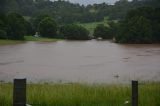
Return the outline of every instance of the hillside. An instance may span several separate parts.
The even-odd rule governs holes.
[[[109,19],[114,19],[119,20],[124,18],[126,13],[128,10],[143,6],[149,6],[156,7],[160,7],[160,1],[158,0],[134,0],[131,2],[130,2],[126,0],[121,0],[117,2],[113,5],[109,5],[105,3],[89,5],[85,6],[83,5],[70,3],[69,1],[58,0],[53,2],[49,0],[1,0],[0,3],[0,12],[16,12],[22,14],[23,16],[32,17],[32,18],[37,16],[41,14],[48,14],[53,17],[60,23],[69,23],[78,22],[82,23],[91,22],[103,21],[104,17],[109,17]]]

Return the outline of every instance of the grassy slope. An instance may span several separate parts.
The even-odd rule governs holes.
[[[75,84],[29,84],[27,90],[27,103],[32,104],[39,106],[131,106],[131,104],[125,105],[123,103],[127,100],[131,101],[131,87],[128,85],[95,85]],[[156,82],[158,83],[140,84],[139,87],[139,105],[142,106],[160,106],[160,100],[159,102],[160,94],[160,83]],[[12,84],[0,84],[0,106],[11,106],[12,100]]]
[[[89,30],[91,36],[92,35],[93,35],[94,30],[98,24],[105,24],[103,25],[108,26],[108,23],[106,19],[105,21],[99,22],[85,23],[81,23],[77,24],[80,25],[84,27],[88,30]]]

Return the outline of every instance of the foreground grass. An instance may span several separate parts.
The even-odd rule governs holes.
[[[32,104],[34,106],[131,106],[131,102],[127,105],[123,105],[126,100],[131,101],[131,87],[128,85],[96,85],[76,84],[28,84],[27,87],[27,102],[28,104]],[[140,84],[139,87],[139,106],[160,106],[160,100],[159,102],[160,94],[160,83],[150,83],[148,84]],[[13,85],[11,84],[2,84],[1,82],[0,87],[0,106],[11,106],[12,104],[12,91]]]

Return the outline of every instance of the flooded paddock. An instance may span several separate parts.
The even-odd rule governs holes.
[[[0,81],[11,81],[15,78],[22,78],[24,77],[28,79],[28,81],[35,82],[60,82],[69,83],[73,82],[90,83],[127,83],[131,80],[150,81],[160,81],[160,45],[146,44],[148,45],[125,45],[113,43],[109,41],[101,41],[92,40],[88,41],[68,41],[46,42],[42,43],[38,42],[27,42],[22,44],[12,45],[0,46]]]

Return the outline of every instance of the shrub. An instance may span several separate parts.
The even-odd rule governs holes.
[[[95,38],[99,38],[100,37],[104,39],[111,39],[112,37],[112,36],[109,31],[110,31],[108,27],[104,26],[103,24],[99,24],[99,26],[98,24],[94,31],[94,34],[93,34]]]
[[[7,39],[7,35],[6,31],[0,29],[0,39]]]
[[[66,39],[77,40],[86,40],[90,39],[89,35],[89,31],[86,29],[84,27],[73,24],[69,24],[71,25],[66,25],[61,27],[60,30],[60,35],[64,36]]]
[[[7,16],[7,24],[8,22],[7,26],[8,24],[7,29],[7,35],[9,39],[18,40],[23,40],[24,38],[24,36],[26,33],[27,32],[25,23],[26,23],[25,19],[19,14],[15,13],[9,13]]]
[[[47,17],[43,19],[39,24],[38,28],[41,36],[43,37],[47,37],[52,38],[56,37],[57,33],[57,26],[56,22],[51,18]]]

